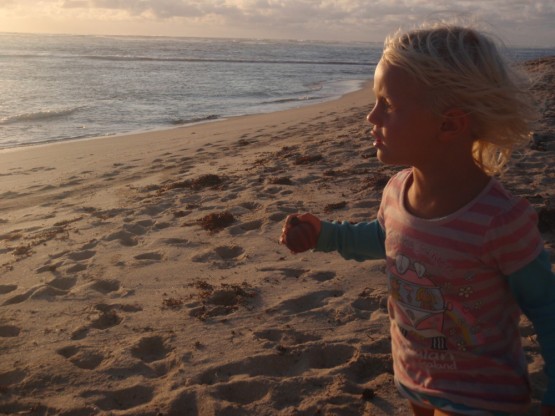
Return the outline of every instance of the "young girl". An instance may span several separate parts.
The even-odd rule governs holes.
[[[526,200],[514,197],[491,175],[500,172],[515,146],[528,143],[530,126],[534,113],[525,94],[503,62],[493,41],[485,35],[470,28],[442,25],[394,35],[388,38],[374,77],[375,106],[368,115],[378,159],[386,164],[411,166],[393,177],[385,188],[377,220],[356,224],[321,221],[310,213],[287,217],[280,240],[296,253],[312,248],[322,252],[338,251],[344,258],[358,260],[386,258],[389,287],[388,307],[391,323],[392,352],[396,384],[401,394],[409,400],[415,415],[506,415],[526,412],[530,403],[530,385],[518,328],[520,312],[524,312],[534,324],[545,361],[549,382],[541,414],[555,416],[555,278],[537,226],[537,215]]]

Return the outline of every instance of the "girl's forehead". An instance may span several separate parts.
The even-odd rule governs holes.
[[[425,91],[424,85],[420,82],[411,74],[406,70],[398,66],[392,65],[382,59],[379,62],[376,68],[374,76],[374,89],[376,93],[394,97],[404,97],[423,94]]]

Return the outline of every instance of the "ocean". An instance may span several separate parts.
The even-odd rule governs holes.
[[[154,130],[248,114],[265,113],[332,99],[357,89],[372,76],[382,49],[381,43],[333,43],[327,42],[151,37],[48,35],[0,33],[0,149],[50,142]],[[520,49],[514,51],[519,57],[526,58],[554,54],[554,50]]]

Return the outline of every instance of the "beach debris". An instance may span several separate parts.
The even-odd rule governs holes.
[[[275,157],[282,158],[286,158],[291,156],[298,151],[298,146],[294,145],[292,146],[283,146],[279,151],[275,153]]]
[[[377,151],[374,147],[366,152],[362,153],[361,156],[364,159],[368,159],[373,158],[377,156]]]
[[[17,231],[13,231],[6,234],[0,235],[0,241],[13,242],[17,242],[20,240],[26,240],[29,242],[19,242],[17,246],[6,246],[5,250],[13,255],[17,261],[21,260],[32,255],[35,247],[46,243],[53,239],[60,240],[67,240],[68,234],[67,225],[68,223],[60,226],[56,226],[40,230],[28,236],[25,236]]]
[[[324,208],[324,212],[329,213],[329,212],[345,208],[347,206],[347,202],[346,201],[342,201],[337,203],[333,203],[327,204]]]
[[[163,306],[162,309],[169,309],[176,310],[181,309],[184,303],[183,299],[172,297],[164,297],[162,302]],[[165,293],[164,296],[168,296]]]
[[[243,138],[242,138],[237,141],[237,145],[242,147],[256,142],[256,140],[250,140]]]
[[[270,184],[275,185],[291,185],[293,184],[290,178],[288,177],[273,177],[268,180],[269,185]]]
[[[370,388],[367,388],[363,390],[362,395],[362,399],[365,401],[369,401],[373,400],[376,396],[376,394],[374,390]]]
[[[218,232],[227,227],[236,221],[235,217],[231,213],[227,211],[222,211],[224,212],[211,213],[197,220],[197,223],[201,225],[202,228],[208,231],[214,232]]]
[[[214,174],[205,174],[193,179],[189,179],[182,181],[178,181],[163,185],[158,191],[158,195],[173,189],[190,189],[196,191],[201,190],[205,188],[211,188],[213,189],[218,188],[224,183],[224,179],[218,175]]]
[[[192,309],[189,313],[192,316],[204,320],[211,317],[227,315],[235,311],[241,307],[248,307],[249,302],[256,296],[256,291],[246,282],[239,284],[228,284],[222,283],[219,288],[204,281],[196,281],[195,286],[199,291],[198,298],[200,301],[200,305]]]
[[[313,154],[309,155],[303,156],[297,158],[294,163],[296,164],[294,165],[303,165],[313,163],[319,161],[323,159],[323,156],[319,154]]]
[[[199,190],[208,187],[212,188],[217,187],[223,183],[223,179],[219,175],[213,174],[206,174],[194,179],[189,181],[189,187],[194,190]]]

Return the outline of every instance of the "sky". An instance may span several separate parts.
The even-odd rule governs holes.
[[[476,21],[487,30],[497,34],[508,46],[555,47],[555,0],[534,1],[520,0],[311,0],[0,0],[0,32],[9,32],[160,36],[179,36],[306,40],[382,42],[385,36],[398,28],[409,29],[426,20],[434,20],[446,15]]]

